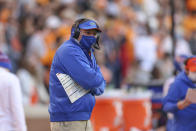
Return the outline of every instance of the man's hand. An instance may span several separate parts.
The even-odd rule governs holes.
[[[100,86],[95,88],[91,89],[91,93],[94,95],[98,96],[104,93],[105,85],[105,80]]]
[[[191,104],[192,104],[191,101],[186,98],[185,99],[178,102],[177,105],[178,109],[182,110],[187,107]]]

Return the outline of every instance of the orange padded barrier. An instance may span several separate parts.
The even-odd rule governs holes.
[[[124,126],[124,130],[126,131],[130,131],[132,127],[133,128],[137,128],[143,131],[147,131],[151,129],[151,103],[150,99],[137,99],[139,100],[125,99],[127,100],[123,100],[123,112]]]
[[[92,114],[91,120],[94,130],[95,131],[119,131],[121,127],[120,123],[117,122],[119,121],[115,121],[118,119],[118,115],[116,109],[115,103],[118,102],[120,102],[119,99],[109,98],[101,98],[96,100],[96,104]]]
[[[91,121],[93,125],[94,131],[130,131],[133,129],[131,128],[136,128],[142,131],[147,131],[151,129],[152,128],[151,124],[152,118],[151,104],[151,100],[148,98],[140,98],[138,99],[122,97],[123,98],[106,97],[108,98],[99,98],[96,100],[96,104],[92,114]]]

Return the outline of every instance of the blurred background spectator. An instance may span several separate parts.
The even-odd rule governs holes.
[[[138,83],[147,84],[153,81],[158,80],[163,83],[168,77],[172,76],[173,69],[172,58],[172,39],[169,34],[171,27],[170,7],[169,0],[0,0],[0,50],[10,56],[14,71],[19,77],[21,82],[24,99],[24,104],[44,103],[48,103],[48,91],[49,71],[52,59],[56,50],[65,40],[69,39],[70,27],[75,19],[82,17],[86,17],[94,19],[102,26],[103,33],[101,39],[101,50],[96,52],[100,66],[109,87],[114,88],[120,88],[126,86],[131,83]],[[175,55],[179,55],[183,54],[188,55],[196,53],[196,2],[193,0],[186,0],[182,1],[175,1],[175,5],[176,15],[175,13],[176,29],[175,33],[177,41],[176,44]]]

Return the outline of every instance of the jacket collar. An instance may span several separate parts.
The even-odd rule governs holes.
[[[10,71],[6,68],[0,66],[0,72],[8,72]]]

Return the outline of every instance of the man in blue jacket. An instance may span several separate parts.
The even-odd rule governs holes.
[[[192,56],[185,61],[185,71],[183,71],[177,75],[173,84],[171,84],[171,86],[167,95],[163,100],[163,110],[167,112],[171,112],[174,114],[174,118],[173,131],[195,131],[196,129],[196,103],[193,103],[186,97],[187,91],[189,88],[196,89],[196,56]]]
[[[101,31],[99,27],[95,21],[88,19],[80,19],[75,22],[72,27],[71,31],[71,35],[70,39],[61,45],[58,49],[53,59],[50,74],[49,88],[50,96],[50,101],[49,108],[51,131],[91,131],[92,129],[89,119],[90,119],[93,108],[95,104],[95,96],[101,95],[104,91],[105,85],[105,81],[100,71],[99,67],[96,63],[95,57],[93,53],[94,49],[99,49],[99,43],[98,45],[99,37]],[[89,90],[89,92],[74,102],[72,103],[69,99],[62,85],[57,77],[58,73],[69,75],[73,81],[74,81],[79,85],[86,90]]]

